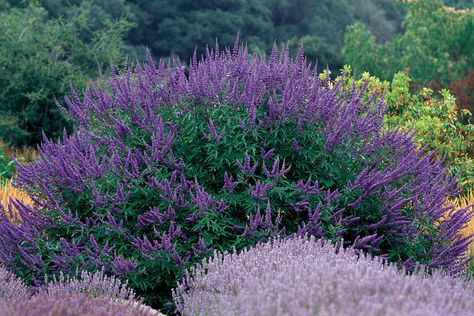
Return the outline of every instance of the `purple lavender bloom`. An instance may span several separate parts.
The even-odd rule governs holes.
[[[302,148],[299,144],[296,138],[294,138],[292,142],[292,146],[293,150],[296,150],[294,151],[299,152]]]
[[[268,160],[272,157],[275,151],[275,149],[273,148],[271,149],[267,151],[266,151],[262,149],[262,156],[263,160],[267,161]]]
[[[17,277],[12,273],[0,266],[0,301],[9,299],[17,297],[23,297],[31,295],[31,290],[24,284],[22,280]]]
[[[212,251],[212,248],[210,248],[206,247],[206,245],[204,239],[201,237],[198,242],[194,247],[193,245],[193,251],[195,255],[207,254],[208,253]]]
[[[273,183],[264,183],[259,180],[256,181],[258,182],[254,185],[256,186],[250,186],[250,188],[251,196],[256,199],[264,200],[266,197],[266,192],[274,187],[276,185]]]
[[[78,276],[75,278],[71,278],[61,273],[60,273],[58,277],[53,276],[52,280],[46,279],[46,285],[42,290],[42,292],[52,295],[74,294],[85,293],[92,294],[97,297],[115,298],[125,300],[135,300],[135,293],[133,290],[129,289],[127,283],[121,282],[118,278],[106,276],[103,269],[94,273],[90,273],[86,271],[76,271]]]
[[[136,300],[134,292],[116,278],[107,276],[101,271],[93,274],[82,271],[77,278],[66,278],[63,274],[49,282],[32,295],[33,291],[20,284],[14,279],[3,279],[2,288],[6,286],[13,286],[7,290],[11,293],[17,292],[15,296],[3,295],[0,299],[0,315],[24,316],[33,314],[51,316],[56,315],[77,316],[81,315],[102,316],[114,315],[127,316],[137,315],[144,316],[160,316],[159,312],[143,305],[143,300]],[[1,277],[7,274],[0,273]]]
[[[429,277],[421,265],[411,275],[378,257],[360,255],[351,248],[344,249],[325,241],[304,237],[291,237],[286,240],[275,239],[240,253],[215,253],[212,259],[206,259],[191,272],[188,271],[183,279],[173,291],[173,295],[177,310],[184,315],[313,315],[471,315],[474,308],[474,282],[459,278],[454,278],[437,271]]]
[[[23,297],[19,297],[8,301],[0,301],[0,316],[27,316],[31,315],[54,316],[58,315],[71,316],[79,316],[83,315],[98,316],[108,316],[112,315],[119,316],[158,316],[163,315],[147,306],[131,301],[112,300],[100,297],[96,298],[91,295],[85,294],[69,294],[58,296],[54,296],[42,294],[38,294],[28,299]]]
[[[211,140],[211,139],[214,141],[219,142],[225,134],[225,126],[219,134],[217,131],[215,125],[212,119],[210,121],[207,125],[211,136],[209,137],[205,134],[206,139]]]
[[[311,184],[311,178],[309,178],[305,183],[303,180],[299,180],[295,185],[301,193],[306,194],[320,194],[321,192],[320,188],[319,187],[318,181],[315,181],[314,184]]]
[[[132,259],[130,260],[125,259],[123,256],[118,256],[111,262],[113,274],[121,277],[128,276],[134,272],[137,268],[137,261]]]

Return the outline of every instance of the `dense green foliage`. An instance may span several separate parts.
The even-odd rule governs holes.
[[[464,194],[474,186],[474,127],[473,123],[463,124],[457,117],[465,117],[468,122],[472,120],[472,115],[466,110],[459,110],[453,96],[448,90],[434,91],[428,88],[424,88],[417,94],[410,93],[409,88],[410,78],[402,73],[396,73],[386,95],[386,101],[388,106],[388,112],[386,118],[386,125],[391,128],[399,127],[405,130],[410,129],[416,131],[415,139],[421,147],[426,146],[431,150],[436,150],[438,157],[446,160],[446,165],[451,169],[452,175],[459,173],[459,182],[462,186]]]
[[[92,78],[96,78],[100,70],[108,67],[110,63],[116,63],[122,59],[121,36],[130,25],[123,21],[102,21],[106,25],[90,33],[88,26],[91,10],[90,3],[86,2],[74,9],[74,14],[67,20],[49,18],[47,12],[39,6],[32,5],[19,9],[15,8],[0,13],[0,139],[16,145],[35,144],[41,140],[43,131],[50,137],[57,138],[68,125],[55,102],[55,98],[61,99],[68,90],[71,83],[80,88]]]
[[[448,6],[458,9],[472,9],[474,4],[474,2],[471,0],[445,0],[444,3]]]
[[[442,0],[428,0],[424,1],[411,1],[407,4],[408,12],[403,22],[404,33],[395,36],[389,41],[383,44],[377,44],[374,35],[362,24],[358,23],[350,27],[345,36],[345,44],[343,52],[347,63],[353,65],[357,72],[367,71],[384,80],[390,80],[398,71],[405,71],[412,79],[412,84],[415,89],[419,89],[424,86],[445,87],[460,80],[465,83],[456,83],[466,87],[469,80],[462,78],[474,69],[474,11],[457,11],[444,7]],[[459,105],[474,110],[474,97],[466,100],[465,93],[462,88],[453,90],[459,91],[460,100],[464,101]]]

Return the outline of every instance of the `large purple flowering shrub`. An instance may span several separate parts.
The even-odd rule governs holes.
[[[424,270],[420,269],[410,275],[379,258],[356,254],[352,248],[343,249],[330,243],[303,237],[295,237],[284,240],[275,239],[240,253],[217,254],[211,259],[205,260],[186,276],[173,293],[178,310],[184,315],[253,315],[302,315],[431,315],[435,316],[474,315],[474,282],[459,278],[453,278],[437,271],[431,276],[427,276]]]
[[[455,211],[445,205],[446,198],[457,193],[456,180],[448,177],[441,162],[433,159],[433,153],[418,150],[409,133],[382,130],[384,107],[382,98],[375,93],[367,100],[365,91],[320,79],[316,70],[307,65],[301,51],[294,61],[274,48],[268,61],[255,55],[249,57],[247,49],[236,44],[233,50],[219,51],[218,47],[199,62],[194,57],[187,75],[177,61],[167,65],[149,60],[147,64],[113,75],[107,87],[91,84],[81,100],[73,89],[71,99],[66,99],[67,111],[76,124],[74,133],[57,142],[46,139],[39,149],[40,160],[25,167],[20,166],[16,183],[28,191],[36,201],[36,207],[16,205],[22,218],[11,221],[8,216],[0,215],[0,262],[29,283],[40,285],[45,274],[52,275],[62,272],[73,275],[78,267],[91,271],[103,269],[108,273],[128,280],[130,286],[152,306],[161,307],[170,301],[171,290],[186,268],[212,254],[212,250],[242,249],[273,236],[284,236],[296,233],[339,241],[412,268],[417,261],[433,268],[444,268],[453,273],[460,272],[468,259],[463,255],[470,240],[459,236],[458,231],[470,217],[467,211]],[[448,212],[454,213],[447,220],[439,221]]]

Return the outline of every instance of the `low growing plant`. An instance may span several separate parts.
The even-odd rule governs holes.
[[[470,238],[461,236],[458,231],[470,219],[470,212],[457,212],[436,227],[435,223],[447,212],[454,212],[454,207],[445,205],[446,198],[457,194],[456,179],[451,178],[432,152],[419,149],[409,133],[383,130],[384,105],[381,99],[362,100],[366,90],[338,83],[331,87],[328,80],[320,80],[317,71],[307,65],[301,51],[294,61],[274,48],[268,61],[256,55],[249,57],[247,49],[236,44],[233,50],[219,51],[218,47],[199,62],[194,57],[187,77],[178,62],[167,65],[149,60],[147,64],[112,76],[107,88],[90,85],[81,100],[73,89],[71,99],[66,98],[67,110],[75,124],[75,133],[55,143],[45,138],[39,150],[40,159],[25,167],[20,165],[16,183],[43,202],[34,207],[20,206],[21,224],[11,222],[0,214],[0,262],[31,284],[42,284],[43,276],[60,273],[74,275],[77,267],[90,271],[101,270],[127,280],[130,286],[152,306],[170,308],[171,290],[187,268],[218,250],[242,249],[277,235],[306,234],[340,242],[399,263],[410,269],[418,262],[456,274],[463,270],[468,260],[465,254]]]
[[[326,242],[312,238],[293,237],[286,240],[276,239],[240,253],[218,253],[211,259],[205,260],[187,275],[174,291],[174,299],[180,313],[186,315],[322,315],[471,315],[474,307],[472,296],[474,292],[474,282],[451,278],[438,272],[430,278],[422,268],[408,277],[405,270],[400,270],[379,258],[359,255],[351,249],[341,249],[340,244],[336,246]]]
[[[53,316],[57,315],[66,316],[78,316],[82,315],[101,316],[111,315],[130,316],[134,315],[145,316],[158,316],[158,312],[142,305],[140,300],[136,300],[134,292],[116,278],[105,276],[102,271],[92,274],[82,271],[77,279],[70,279],[63,276],[47,283],[43,288],[34,290],[25,286],[23,282],[6,270],[2,268],[0,272],[1,289],[0,294],[0,315],[16,316],[31,315]]]
[[[9,299],[17,297],[22,297],[27,296],[31,294],[31,290],[25,285],[23,281],[14,275],[14,274],[2,267],[0,267],[0,301]]]

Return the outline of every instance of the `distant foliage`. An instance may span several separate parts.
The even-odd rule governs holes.
[[[381,258],[357,255],[352,249],[346,249],[312,238],[293,237],[286,240],[275,240],[238,253],[217,254],[190,271],[174,291],[174,298],[178,311],[185,315],[309,315],[471,315],[474,305],[472,298],[474,291],[474,282],[466,282],[461,279],[454,279],[438,273],[431,277],[426,276],[423,270],[408,276],[394,266],[386,264]]]
[[[364,99],[367,87],[358,88],[341,81],[334,85],[307,65],[302,50],[294,61],[290,59],[287,51],[279,53],[275,45],[268,61],[256,55],[249,59],[248,50],[236,44],[233,49],[208,51],[206,58],[199,63],[195,57],[187,77],[179,63],[154,63],[150,57],[147,64],[113,75],[106,89],[92,84],[80,99],[74,89],[66,102],[68,112],[75,124],[75,133],[56,142],[45,139],[39,150],[40,159],[25,167],[20,166],[16,182],[42,202],[36,207],[18,207],[23,223],[19,227],[0,214],[0,261],[29,283],[41,283],[45,274],[75,274],[77,267],[90,271],[104,269],[105,273],[128,279],[131,287],[154,307],[165,307],[177,280],[185,269],[217,250],[241,249],[276,235],[307,234],[343,243],[401,264],[410,269],[418,262],[456,274],[463,270],[469,258],[463,256],[470,239],[461,237],[458,231],[471,217],[468,212],[457,212],[437,226],[437,220],[455,207],[445,205],[446,199],[457,194],[456,180],[451,178],[433,153],[421,150],[407,133],[383,130],[385,106],[375,93],[370,100]]]
[[[472,110],[474,108],[473,104],[474,96],[474,69],[470,69],[466,71],[463,70],[461,76],[456,79],[446,83],[441,82],[438,86],[441,84],[445,84],[448,89],[453,92],[456,97],[456,103],[461,107]]]
[[[399,126],[405,130],[410,129],[416,132],[414,139],[422,146],[427,146],[430,150],[437,150],[437,155],[440,159],[444,159],[453,176],[459,172],[459,182],[462,186],[464,192],[474,187],[474,126],[471,122],[473,117],[469,111],[460,109],[452,94],[447,90],[443,89],[437,92],[425,87],[417,95],[409,92],[410,78],[404,74],[399,73],[394,76],[391,87],[387,93],[385,99],[389,107],[386,117],[386,125],[392,128]],[[468,124],[463,124],[459,119],[465,117]]]
[[[22,164],[25,164],[37,159],[37,155],[36,151],[28,147],[24,147],[18,148],[9,146],[0,140],[0,182],[3,179],[11,179],[14,175],[16,171],[16,161]]]
[[[4,144],[0,142],[0,180],[3,179],[10,179],[14,174],[16,170],[16,167],[15,162],[12,158],[8,156],[6,152],[7,148]]]
[[[217,37],[221,43],[231,44],[238,30],[244,40],[252,44],[251,50],[266,52],[271,49],[271,45],[275,39],[284,42],[289,41],[296,54],[300,40],[308,43],[307,57],[313,64],[317,61],[325,67],[328,63],[331,69],[338,70],[344,65],[341,50],[343,42],[343,34],[347,26],[359,21],[365,24],[376,36],[379,42],[385,42],[394,34],[401,31],[401,23],[404,13],[403,8],[392,0],[340,0],[336,1],[326,0],[311,1],[301,0],[268,0],[264,1],[250,0],[189,1],[185,0],[94,0],[92,4],[91,18],[88,25],[91,30],[103,27],[103,21],[124,18],[133,23],[135,27],[125,35],[126,52],[135,58],[142,59],[145,46],[150,48],[154,56],[165,58],[172,56],[179,56],[183,63],[188,63],[196,47],[199,54],[204,53],[207,44],[214,43]],[[83,0],[39,0],[51,16],[68,18],[71,14],[71,5],[80,5]],[[0,9],[3,1],[15,6],[22,6],[21,2],[12,0],[0,0]]]
[[[474,4],[474,2],[471,0],[445,0],[444,2],[447,6],[462,10],[468,9],[472,9]]]
[[[424,86],[448,86],[452,88],[457,87],[453,91],[462,101],[460,105],[474,112],[474,98],[465,99],[468,86],[458,86],[466,80],[464,76],[468,75],[474,68],[474,10],[458,11],[445,7],[442,0],[427,0],[425,1],[405,1],[408,11],[403,23],[404,33],[393,37],[390,41],[382,44],[376,44],[374,35],[367,31],[365,26],[360,23],[351,26],[345,34],[345,42],[343,52],[346,63],[353,65],[357,72],[368,71],[381,79],[390,80],[396,72],[403,71],[412,78],[414,88],[419,89]]]
[[[74,14],[67,20],[59,19],[49,19],[47,12],[37,5],[30,5],[24,8],[15,8],[5,11],[0,11],[0,123],[0,139],[13,145],[38,144],[42,138],[42,132],[54,139],[62,135],[63,129],[69,126],[60,110],[55,104],[55,98],[61,98],[69,89],[71,83],[81,89],[89,80],[97,77],[101,69],[107,69],[109,65],[118,63],[122,57],[122,35],[129,25],[123,21],[104,21],[105,26],[93,32],[88,32],[88,24],[90,20],[90,6],[85,2],[82,6],[74,8]]]

